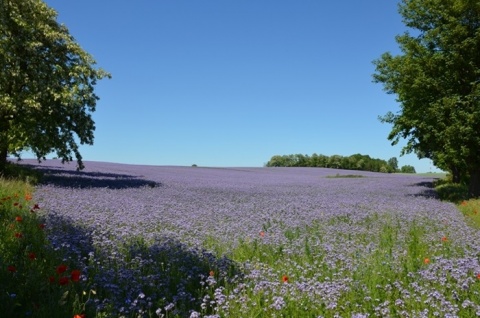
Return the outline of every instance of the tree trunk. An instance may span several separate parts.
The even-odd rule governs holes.
[[[480,197],[480,168],[476,168],[478,169],[475,169],[470,172],[469,189],[469,195],[474,198]]]
[[[4,171],[5,171],[7,162],[8,146],[7,144],[3,145],[1,140],[0,142],[0,175],[3,175]]]
[[[8,140],[7,135],[10,125],[9,120],[4,112],[1,112],[0,115],[0,174],[1,176],[4,172],[6,167],[7,162],[8,148]]]
[[[458,168],[456,166],[452,166],[450,170],[451,170],[452,178],[452,182],[455,183],[460,183],[461,179],[460,173]]]

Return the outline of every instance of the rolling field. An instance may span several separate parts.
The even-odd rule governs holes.
[[[84,171],[76,173],[74,165],[62,165],[57,161],[50,160],[39,165],[33,161],[24,161],[47,174],[45,182],[37,187],[32,198],[41,208],[38,214],[44,220],[46,233],[55,250],[63,255],[64,262],[81,270],[77,302],[86,317],[443,317],[480,317],[480,232],[466,225],[464,217],[453,204],[439,201],[431,187],[432,177],[428,176],[377,173],[313,168],[222,168],[143,166],[88,162]]]

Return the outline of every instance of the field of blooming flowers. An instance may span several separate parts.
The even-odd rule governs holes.
[[[466,225],[464,217],[453,204],[439,201],[431,187],[432,178],[410,175],[387,174],[314,168],[218,168],[142,166],[88,162],[84,171],[76,173],[74,165],[61,165],[58,161],[50,160],[39,165],[34,162],[25,162],[46,173],[45,183],[36,187],[33,200],[41,207],[39,213],[44,219],[46,232],[55,252],[64,256],[63,262],[80,270],[78,286],[85,317],[437,317],[480,317],[480,232]]]

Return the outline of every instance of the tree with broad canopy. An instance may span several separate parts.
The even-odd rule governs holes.
[[[77,161],[79,170],[83,168],[82,157],[79,151],[79,144],[93,144],[95,125],[91,115],[95,110],[98,98],[93,91],[97,81],[111,75],[103,70],[94,68],[95,60],[79,46],[64,25],[57,23],[57,13],[40,0],[0,0],[0,172],[4,170],[9,155],[20,158],[21,151],[32,151],[40,161],[48,154],[54,152],[65,162],[73,161],[73,154]]]
[[[415,152],[419,158],[430,158],[436,166],[451,173],[455,182],[468,182],[470,195],[474,197],[480,196],[480,0],[402,0],[399,4],[399,11],[405,24],[411,31],[397,36],[396,40],[401,50],[401,54],[394,56],[390,53],[385,53],[375,61],[376,71],[373,82],[382,83],[387,93],[395,94],[401,110],[396,114],[389,112],[380,118],[382,122],[392,124],[393,128],[388,136],[394,146],[402,138],[407,139],[407,144],[402,150],[402,154]]]

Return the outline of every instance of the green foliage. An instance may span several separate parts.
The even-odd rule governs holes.
[[[468,190],[467,186],[461,184],[453,183],[446,183],[444,184],[436,185],[435,189],[438,195],[441,200],[453,202],[458,203],[468,198]]]
[[[299,154],[283,155],[274,155],[266,164],[267,167],[317,167],[341,169],[356,170],[388,173],[398,171],[395,167],[399,164],[396,158],[390,158],[389,163],[385,160],[372,158],[367,155],[356,154],[346,157],[338,155],[329,156],[314,154],[310,155],[312,156]]]
[[[409,165],[405,165],[401,167],[400,171],[403,173],[416,173],[415,168],[413,166]]]
[[[387,161],[389,170],[390,172],[394,172],[398,171],[398,159],[396,157],[392,157]]]
[[[101,69],[94,69],[95,60],[78,45],[65,26],[56,22],[57,13],[40,0],[30,0],[16,1],[0,0],[0,86],[0,170],[3,170],[8,154],[18,157],[23,150],[31,150],[39,159],[54,151],[64,161],[73,161],[73,154],[77,158],[79,168],[83,168],[82,159],[78,148],[80,144],[93,144],[93,134],[95,127],[91,114],[95,109],[98,98],[93,91],[97,81],[110,75]]]
[[[395,37],[403,54],[395,56],[387,52],[374,62],[376,69],[374,81],[383,85],[388,94],[395,94],[400,105],[400,111],[395,114],[391,112],[380,118],[382,122],[394,125],[388,137],[394,146],[402,137],[408,140],[401,154],[415,152],[419,158],[430,158],[436,166],[454,175],[454,181],[458,182],[467,175],[469,179],[469,191],[472,196],[480,196],[480,132],[479,128],[480,122],[480,2],[471,0],[403,0],[399,6],[399,11],[406,26],[413,30],[412,34],[408,32]]]

